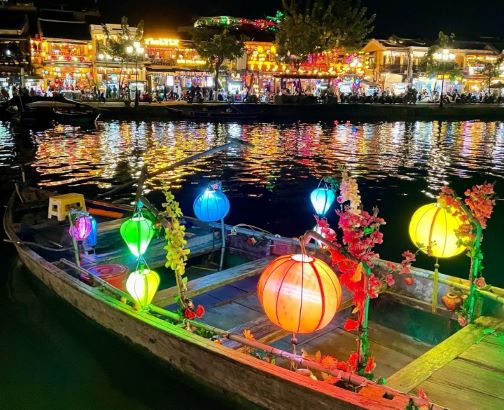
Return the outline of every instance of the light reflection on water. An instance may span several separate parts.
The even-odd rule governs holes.
[[[502,179],[504,175],[504,127],[502,123],[465,122],[444,123],[434,122],[406,123],[402,122],[352,125],[319,123],[315,124],[296,123],[292,124],[224,124],[181,122],[114,122],[100,123],[99,130],[88,132],[69,127],[60,127],[35,134],[37,150],[33,165],[40,176],[40,185],[45,187],[81,183],[91,183],[103,188],[109,187],[120,178],[137,176],[143,164],[147,163],[150,171],[155,171],[187,156],[224,143],[227,136],[243,139],[255,146],[245,151],[234,148],[222,153],[201,159],[163,175],[150,183],[150,189],[158,189],[165,182],[173,189],[180,189],[189,176],[203,172],[207,178],[219,178],[224,172],[229,178],[227,182],[229,186],[249,184],[249,195],[259,194],[263,187],[305,179],[333,175],[340,165],[345,165],[355,174],[370,180],[379,181],[386,177],[417,180],[424,194],[434,196],[442,185],[458,178],[471,178],[475,173],[486,174],[495,179]],[[0,134],[0,166],[11,160],[13,143],[5,129]]]

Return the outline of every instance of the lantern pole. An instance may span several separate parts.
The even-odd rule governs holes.
[[[219,271],[222,271],[224,262],[225,250],[225,229],[224,218],[222,218],[220,222],[221,222],[221,238],[222,242],[221,249],[220,262],[219,267]]]
[[[78,244],[74,236],[75,235],[69,235],[72,237],[72,241],[74,252],[75,259],[76,261],[76,265],[80,267],[80,260],[79,253]],[[73,230],[74,225],[73,222],[71,209],[68,213],[70,228],[71,229]]]
[[[365,293],[365,297],[363,309],[360,316],[360,321],[358,335],[358,370],[363,369],[366,365],[365,361],[367,360],[368,350],[369,345],[368,334],[369,306],[370,302],[370,298],[368,290],[369,282],[369,277],[371,274],[371,270],[366,263],[362,262],[365,272],[363,283],[363,289]]]
[[[431,306],[432,313],[436,313],[437,311],[438,292],[439,272],[439,267],[438,258],[436,258],[436,261],[434,266],[433,285],[432,297]]]

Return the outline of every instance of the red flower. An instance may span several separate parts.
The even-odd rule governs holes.
[[[195,313],[196,317],[200,318],[205,314],[205,310],[203,306],[204,305],[198,305]]]
[[[343,327],[345,331],[351,331],[356,330],[358,329],[360,324],[359,321],[350,319],[347,319],[344,324],[344,327]]]
[[[387,285],[391,287],[392,286],[396,283],[395,282],[394,278],[392,274],[387,274],[385,278]]]
[[[189,308],[186,308],[184,312],[184,316],[188,319],[191,320],[195,318],[196,316],[195,312]]]
[[[365,373],[369,374],[372,373],[376,366],[376,364],[373,357],[371,356],[368,360],[364,370],[364,374]]]
[[[353,372],[357,369],[358,359],[358,353],[354,352],[350,355],[350,356],[348,360],[348,367],[349,367],[348,371]]]
[[[465,316],[461,315],[460,314],[457,318],[457,320],[459,324],[461,327],[465,327],[468,323],[467,318]]]
[[[408,285],[412,285],[414,283],[414,279],[411,277],[406,277],[405,279],[404,277],[404,282]]]

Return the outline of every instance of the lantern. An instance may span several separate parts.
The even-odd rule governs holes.
[[[460,227],[462,223],[459,218],[454,216],[446,209],[441,207],[436,203],[432,203],[421,207],[414,213],[410,221],[409,230],[410,237],[414,244],[423,252],[438,258],[447,258],[458,255],[464,251],[465,247],[459,244],[459,240],[455,232]]]
[[[87,238],[87,245],[91,247],[95,247],[97,244],[97,224],[96,220],[92,217],[90,217],[91,221],[91,231],[88,237]]]
[[[86,239],[90,234],[92,230],[92,224],[91,217],[87,215],[81,215],[76,218],[72,225],[69,229],[69,234],[77,241],[82,241]]]
[[[126,282],[126,288],[128,292],[137,303],[142,307],[146,307],[150,304],[156,293],[160,282],[160,277],[155,271],[148,269],[141,269],[130,273]]]
[[[285,330],[294,333],[309,333],[324,328],[333,318],[340,304],[342,291],[338,278],[330,267],[323,261],[306,255],[296,254],[281,256],[270,263],[262,273],[258,283],[258,298],[264,309],[266,314],[271,321]]]
[[[206,222],[215,222],[224,218],[229,213],[230,205],[228,198],[220,189],[214,189],[218,185],[213,185],[207,189],[196,198],[193,204],[193,209],[196,216],[199,220]]]
[[[152,222],[141,214],[136,214],[131,218],[123,223],[120,229],[120,233],[130,250],[137,258],[144,254],[154,234],[154,230]]]
[[[316,214],[320,216],[324,216],[327,212],[333,203],[335,199],[335,192],[327,187],[320,187],[311,192],[310,198]]]

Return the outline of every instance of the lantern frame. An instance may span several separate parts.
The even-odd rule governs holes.
[[[216,222],[225,218],[228,214],[230,210],[230,202],[226,195],[221,189],[221,184],[217,182],[208,185],[208,187],[196,197],[193,203],[193,209],[194,213],[198,219],[204,222]]]
[[[258,282],[257,289],[258,298],[267,316],[273,323],[287,331],[295,333],[310,333],[322,329],[332,321],[341,303],[342,291],[339,280],[330,266],[320,259],[302,254],[284,255],[277,258],[265,268]]]

